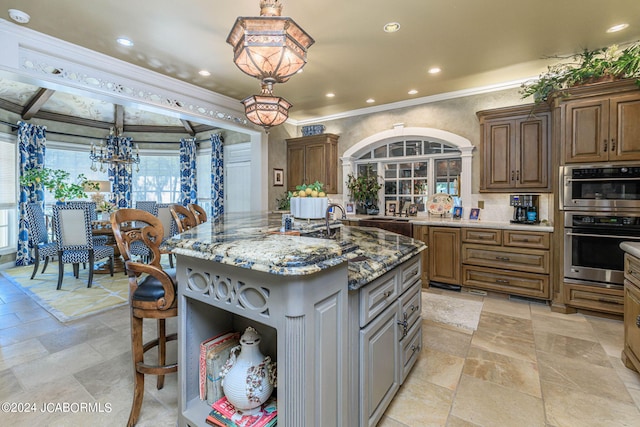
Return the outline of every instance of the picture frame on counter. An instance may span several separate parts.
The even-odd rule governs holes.
[[[418,210],[418,205],[416,204],[411,204],[409,205],[408,214],[410,216],[417,216]]]
[[[355,213],[355,204],[352,202],[347,202],[345,205],[345,211],[346,215],[354,215]]]
[[[273,171],[273,185],[276,186],[284,186],[284,170],[282,169],[274,168]]]
[[[385,209],[386,215],[395,216],[397,211],[397,201],[393,200],[391,201],[386,201],[385,204]]]
[[[478,208],[471,208],[470,213],[469,220],[479,220],[480,209]]]
[[[463,212],[463,208],[459,206],[457,206],[453,208],[453,212],[452,215],[453,219],[457,219],[458,220],[462,219]]]

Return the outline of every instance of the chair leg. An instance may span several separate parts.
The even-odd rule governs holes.
[[[166,363],[166,319],[158,319],[158,365],[163,367]],[[157,375],[157,390],[163,389],[165,376],[163,375]]]
[[[45,271],[48,265],[49,259],[51,257],[46,256],[48,257],[45,257],[45,262],[41,273],[44,274]]]
[[[169,258],[170,268],[174,268],[173,256],[170,252],[169,254]]]
[[[88,286],[86,287],[90,288],[92,287],[92,283],[94,271],[94,254],[93,250],[89,250],[89,271]]]
[[[132,312],[131,323],[131,330],[132,348],[134,375],[134,392],[131,410],[127,425],[129,427],[131,427],[135,425],[139,416],[144,394],[144,374],[140,373],[137,368],[138,364],[142,364],[144,355],[142,330],[143,324],[143,319],[135,317]]]
[[[74,276],[77,280],[79,277],[79,263],[74,263],[73,266],[73,270]]]
[[[62,261],[62,251],[59,251],[59,260],[58,264],[59,266],[58,277],[57,290],[61,290],[62,281],[64,273],[64,265]]]
[[[31,276],[30,279],[32,279],[34,278],[39,266],[39,255],[40,254],[36,253],[34,264],[34,268]]]
[[[114,256],[112,256],[109,258],[110,262],[110,276],[113,277],[114,273]],[[126,272],[126,269],[125,270]]]

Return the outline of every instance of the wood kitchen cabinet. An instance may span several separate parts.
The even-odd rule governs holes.
[[[481,173],[480,192],[508,192],[516,190],[547,192],[551,191],[551,187],[550,112],[545,108],[526,105],[477,112],[481,127]]]
[[[422,275],[421,280],[423,288],[429,288],[429,226],[423,225],[413,225],[413,236],[414,238],[424,242],[428,247],[421,253]]]
[[[627,367],[636,371],[640,372],[640,259],[627,253],[625,257],[624,307],[624,346],[622,354],[622,360]]]
[[[562,113],[562,132],[565,163],[640,160],[640,92],[635,84],[628,83],[626,88],[623,83],[595,85],[591,88],[584,89],[559,102]],[[615,92],[607,93],[608,88]]]
[[[428,245],[429,257],[429,280],[440,283],[449,284],[460,285],[461,281],[460,244],[460,228],[454,227],[445,227],[429,226],[429,241]]]
[[[297,186],[303,184],[311,184],[318,181],[324,184],[324,189],[326,193],[334,194],[338,192],[337,174],[338,162],[337,151],[338,135],[325,133],[316,135],[287,139],[287,189],[294,192]]]

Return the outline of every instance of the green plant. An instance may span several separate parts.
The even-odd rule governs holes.
[[[368,165],[367,168],[363,174],[359,174],[357,177],[353,174],[348,174],[347,187],[349,189],[352,200],[358,204],[365,207],[373,206],[377,206],[378,200],[378,192],[382,185],[378,181],[379,176],[373,171],[371,165]]]
[[[91,181],[86,178],[84,174],[79,174],[76,178],[74,182],[69,181],[70,173],[66,171],[58,169],[42,168],[34,168],[25,172],[20,179],[20,185],[25,186],[36,186],[40,185],[45,189],[53,194],[57,201],[63,201],[78,198],[87,198],[86,190],[99,190],[99,185],[95,182]]]
[[[578,85],[592,83],[608,78],[612,79],[635,78],[636,84],[640,87],[640,42],[635,42],[620,50],[617,45],[590,51],[585,49],[582,53],[575,55],[568,61],[549,66],[547,71],[534,80],[522,84],[520,92],[523,99],[533,95],[534,103],[547,102],[550,96],[565,96],[568,88]]]
[[[291,191],[287,192],[285,191],[281,197],[282,198],[276,198],[277,209],[280,210],[289,210],[290,208],[290,197],[291,199],[293,193]]]

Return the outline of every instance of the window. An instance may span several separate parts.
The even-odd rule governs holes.
[[[155,201],[159,203],[179,203],[181,198],[180,183],[180,165],[179,152],[172,150],[166,150],[163,152],[146,153],[141,149],[140,156],[139,173],[134,166],[132,185],[132,197],[134,207],[136,201]]]
[[[0,137],[0,170],[0,203],[0,253],[6,253],[15,251],[17,234],[17,185],[17,156],[16,151],[15,136],[1,134]]]
[[[441,141],[421,140],[398,140],[374,145],[359,157],[356,163],[357,174],[362,174],[369,165],[383,178],[384,203],[391,201],[399,202],[400,206],[407,204],[416,204],[419,212],[424,212],[428,196],[438,192],[442,192],[457,196],[459,195],[459,180],[462,167],[461,153],[458,148]]]
[[[211,149],[199,151],[196,160],[196,171],[198,204],[205,209],[207,213],[211,213]]]

